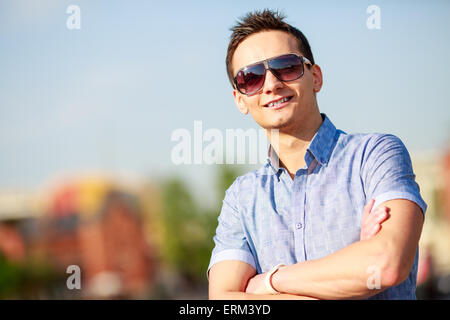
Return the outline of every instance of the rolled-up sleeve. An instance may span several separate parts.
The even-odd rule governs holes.
[[[255,259],[250,249],[245,235],[243,223],[242,223],[237,204],[237,199],[236,195],[238,191],[237,188],[238,184],[236,180],[229,188],[226,192],[221,211],[218,220],[218,226],[214,238],[215,246],[212,252],[210,262],[207,271],[207,277],[210,269],[216,263],[227,260],[239,260],[249,264],[256,269]]]
[[[367,199],[374,198],[375,200],[374,208],[386,201],[396,199],[406,199],[415,202],[421,209],[425,216],[427,206],[420,194],[420,190],[419,186],[416,182],[409,153],[400,139],[394,135],[386,134],[379,134],[374,137],[367,143],[363,161],[362,172],[362,178]]]

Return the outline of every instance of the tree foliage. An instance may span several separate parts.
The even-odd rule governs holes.
[[[165,182],[163,186],[163,216],[165,228],[165,233],[162,251],[165,262],[174,270],[189,280],[196,282],[206,280],[206,272],[212,250],[214,246],[213,238],[217,224],[217,220],[221,207],[225,191],[232,183],[239,174],[238,169],[232,166],[219,166],[217,172],[216,189],[218,195],[213,209],[203,207],[196,202],[188,186],[180,178],[173,178]]]

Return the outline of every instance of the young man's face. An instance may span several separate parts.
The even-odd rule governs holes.
[[[299,79],[288,82],[283,82],[277,79],[271,72],[267,70],[265,81],[261,90],[251,96],[247,96],[234,89],[233,94],[238,108],[244,114],[250,113],[256,122],[265,129],[279,129],[287,132],[307,122],[309,118],[313,116],[314,112],[318,112],[315,94],[320,90],[322,83],[322,75],[319,67],[315,65],[310,70],[304,63],[304,75]],[[304,54],[298,50],[297,38],[283,31],[272,30],[257,33],[250,36],[240,43],[235,52],[232,61],[233,72],[235,76],[237,71],[246,66],[266,59],[290,53],[295,53],[302,56]],[[292,97],[282,108],[271,108],[266,105],[275,100]]]

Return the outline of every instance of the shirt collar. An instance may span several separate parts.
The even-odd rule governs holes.
[[[311,162],[308,158],[308,151],[322,166],[328,163],[335,140],[336,128],[326,115],[323,113],[321,114],[323,121],[321,125],[311,141],[307,148],[307,152],[305,155],[305,161],[309,167]],[[280,168],[279,163],[279,158],[274,149],[269,145],[268,154],[268,158],[267,160],[277,174]]]

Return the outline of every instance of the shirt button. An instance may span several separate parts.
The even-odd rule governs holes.
[[[302,224],[301,223],[297,223],[296,225],[296,229],[301,229],[302,228]]]

